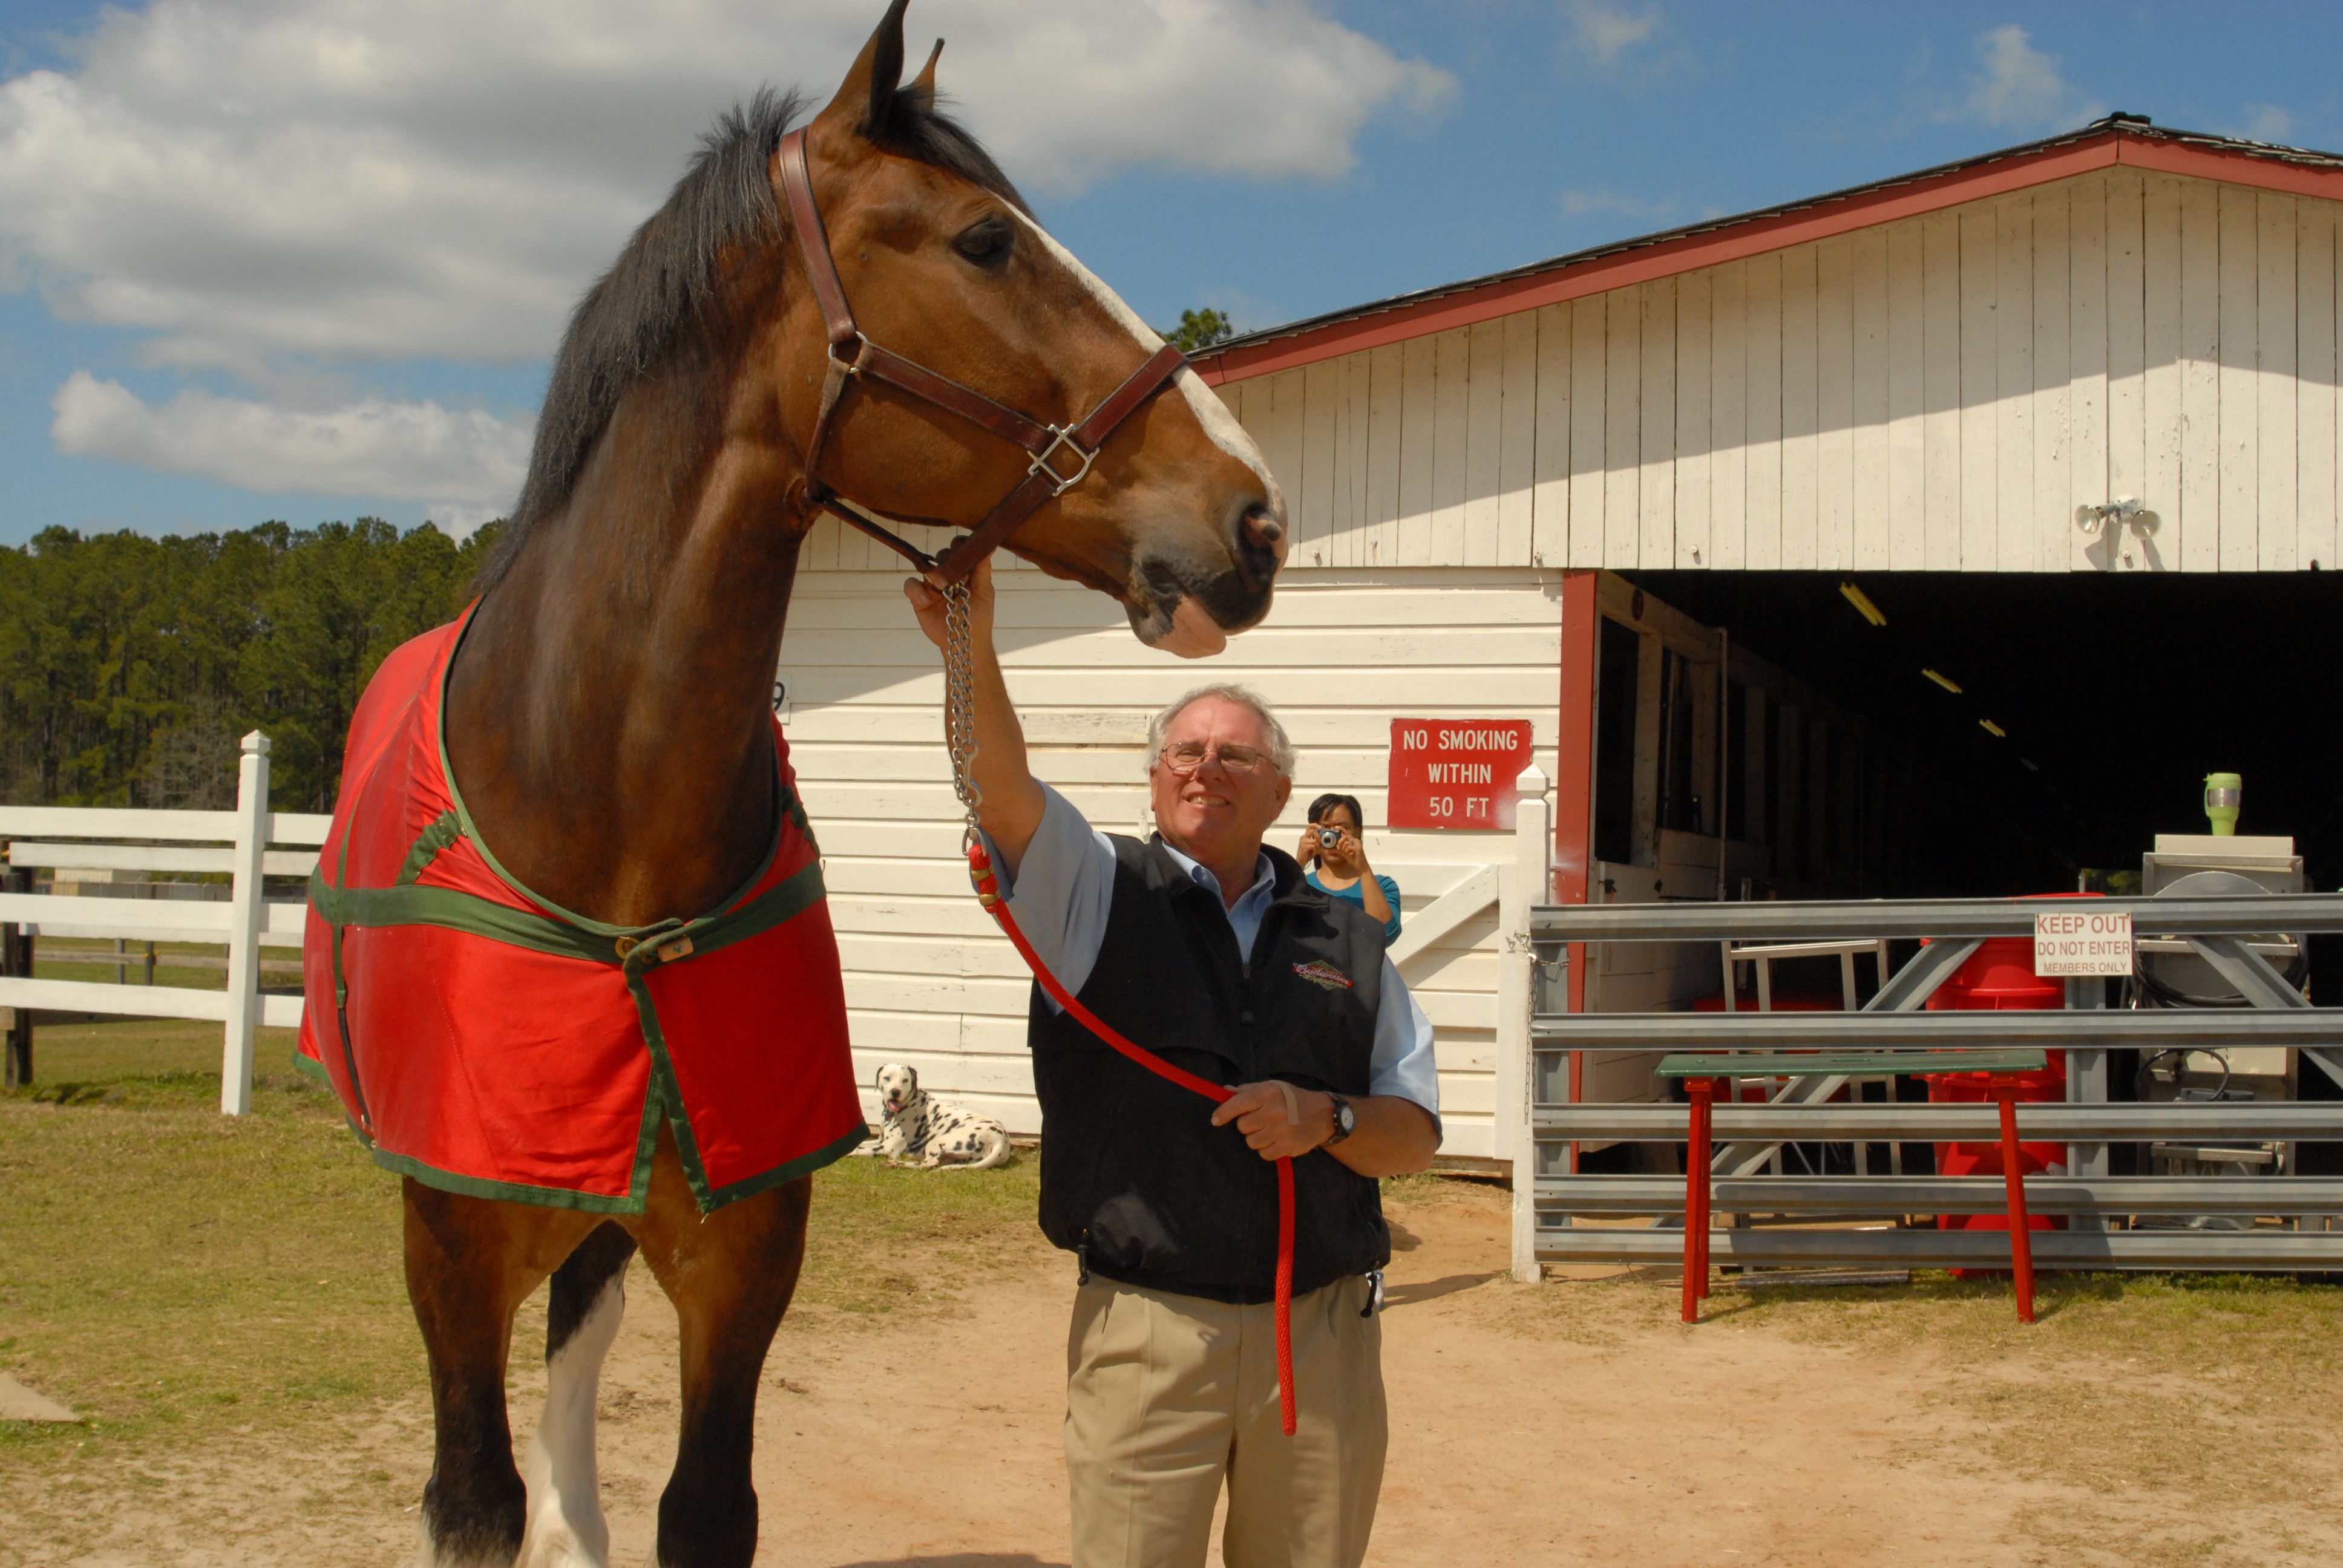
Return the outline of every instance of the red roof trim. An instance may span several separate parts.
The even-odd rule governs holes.
[[[2125,166],[2152,171],[2221,181],[2285,194],[2343,201],[2343,168],[2331,165],[2311,165],[2250,152],[2125,135],[2119,139],[2117,161]]]
[[[1363,313],[1196,359],[1195,367],[1210,385],[1238,381],[1862,229],[2120,165],[2297,195],[2343,200],[2343,166],[2314,166],[2267,156],[2140,136],[2114,127],[2094,136],[1782,211],[1777,210],[1698,232],[1461,287],[1434,297]]]

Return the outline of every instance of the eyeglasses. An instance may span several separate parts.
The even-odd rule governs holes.
[[[1222,768],[1229,773],[1242,775],[1270,765],[1271,759],[1266,754],[1255,749],[1239,744],[1223,744],[1214,750],[1197,741],[1182,741],[1165,745],[1160,754],[1162,763],[1176,775],[1183,778],[1192,776],[1214,754]]]

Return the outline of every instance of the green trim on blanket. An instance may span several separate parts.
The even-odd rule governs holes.
[[[409,1157],[375,1147],[370,1150],[373,1161],[385,1170],[411,1178],[427,1187],[465,1196],[613,1215],[643,1213],[647,1205],[648,1162],[638,1161],[635,1185],[645,1191],[614,1196],[455,1175]]]
[[[463,825],[455,811],[445,812],[425,828],[412,846],[395,880],[395,886],[413,885],[437,856],[463,835]]]
[[[616,943],[556,920],[456,890],[411,884],[384,889],[337,889],[325,882],[321,872],[313,872],[308,888],[310,905],[327,926],[371,928],[419,925],[443,926],[549,954],[625,968],[630,975],[659,965],[659,951],[684,937],[692,940],[692,956],[719,950],[772,930],[822,901],[826,893],[819,862],[812,862],[748,903],[725,914],[636,928],[608,928],[634,940],[627,959],[619,959]]]
[[[641,970],[629,958],[626,982],[638,1008],[640,1027],[652,1060],[649,1099],[660,1107],[675,1137],[678,1155],[699,1211],[704,1214],[716,1207],[708,1180],[654,1002]]]
[[[529,913],[457,890],[412,884],[383,889],[334,889],[313,874],[309,890],[310,905],[328,925],[375,928],[420,925],[443,926],[553,955],[613,965],[618,961],[612,945],[548,917]]]
[[[826,891],[819,861],[811,862],[747,903],[724,913],[645,930],[623,961],[630,977],[665,966],[662,954],[672,949],[679,940],[689,939],[692,947],[680,962],[753,938],[787,922],[825,899]]]
[[[754,1196],[771,1188],[810,1174],[849,1156],[871,1136],[868,1124],[858,1124],[854,1130],[835,1142],[769,1171],[716,1190],[708,1206],[710,1210]]]

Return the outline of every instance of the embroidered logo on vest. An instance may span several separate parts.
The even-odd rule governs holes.
[[[1353,982],[1339,970],[1322,960],[1314,960],[1307,963],[1295,963],[1291,967],[1297,975],[1327,990],[1353,989]]]

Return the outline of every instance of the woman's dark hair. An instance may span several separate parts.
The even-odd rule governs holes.
[[[1363,833],[1366,825],[1363,809],[1358,799],[1353,795],[1339,793],[1326,793],[1317,798],[1310,804],[1307,820],[1313,822],[1321,821],[1326,812],[1338,806],[1347,808],[1351,814],[1353,827]]]

